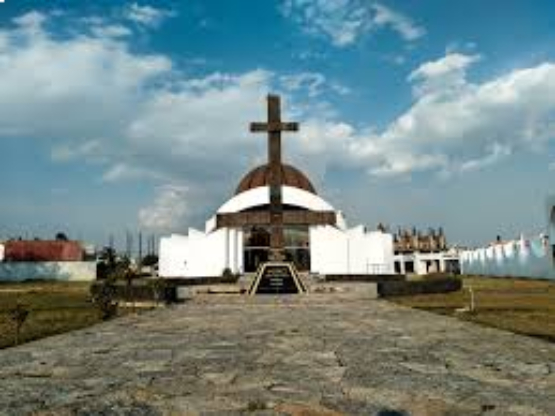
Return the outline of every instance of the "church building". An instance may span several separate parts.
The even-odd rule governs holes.
[[[268,156],[269,162],[253,169],[240,180],[232,197],[222,204],[213,216],[206,221],[204,230],[189,228],[187,235],[173,234],[161,239],[159,249],[159,276],[170,278],[185,278],[220,276],[227,268],[233,273],[254,273],[261,264],[271,259],[273,247],[281,247],[286,261],[293,262],[299,272],[326,275],[339,275],[394,274],[394,247],[393,236],[383,230],[369,231],[363,224],[349,228],[342,213],[321,197],[307,176],[297,168],[281,162],[281,131],[296,131],[297,123],[281,123],[279,111],[279,97],[270,95],[268,99],[268,123],[252,123],[251,131],[266,131],[269,136]],[[274,232],[278,225],[280,233]]]

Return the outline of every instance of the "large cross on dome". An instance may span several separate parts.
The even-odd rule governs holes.
[[[311,226],[316,225],[336,225],[336,215],[334,211],[302,210],[283,211],[282,186],[284,182],[281,148],[281,131],[298,131],[299,123],[285,122],[281,121],[280,97],[275,95],[269,95],[267,99],[268,103],[268,120],[264,122],[251,123],[250,130],[254,132],[268,132],[268,155],[270,194],[270,210],[248,210],[243,212],[221,213],[216,214],[216,228],[237,228],[257,226],[269,227],[271,232],[270,251],[270,260],[276,261],[283,260],[284,245],[283,224]]]
[[[282,192],[283,177],[281,143],[281,131],[298,131],[299,127],[298,123],[294,122],[282,122],[281,115],[280,96],[270,94],[267,97],[267,122],[254,122],[250,124],[250,132],[268,132],[268,162],[270,170],[270,227],[271,231],[270,244],[270,260],[275,261],[279,261],[283,260],[284,239],[283,226],[283,217]]]

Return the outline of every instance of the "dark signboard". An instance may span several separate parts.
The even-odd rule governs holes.
[[[252,294],[295,294],[304,292],[304,288],[297,275],[292,265],[288,263],[266,263],[261,268],[255,279],[249,292]]]

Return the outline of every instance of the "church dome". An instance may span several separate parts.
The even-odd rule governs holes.
[[[268,164],[264,164],[253,169],[242,178],[235,192],[236,195],[254,188],[264,186],[269,186],[270,182],[270,168]],[[283,164],[282,167],[282,176],[284,185],[301,189],[316,195],[317,194],[314,187],[308,178],[299,170],[291,165]]]

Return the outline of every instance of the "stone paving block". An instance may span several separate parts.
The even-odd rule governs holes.
[[[382,300],[372,300],[362,291],[349,291],[305,296],[284,296],[199,295],[182,305],[125,317],[89,328],[0,351],[0,415],[205,415],[381,415],[555,415],[555,344],[391,304]]]

